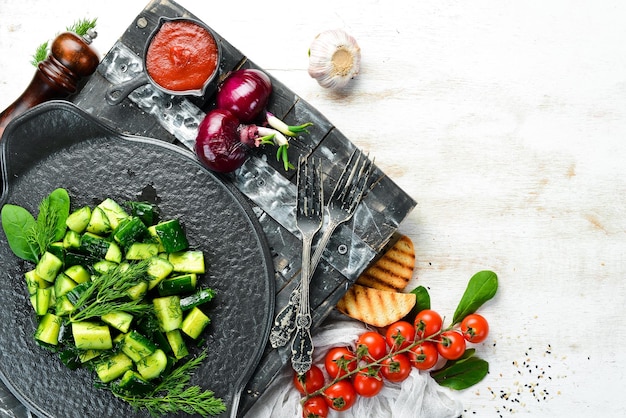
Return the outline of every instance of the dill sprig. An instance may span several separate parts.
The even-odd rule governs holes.
[[[153,416],[178,413],[197,414],[204,417],[217,415],[225,411],[226,407],[222,400],[214,396],[214,391],[204,390],[198,386],[189,386],[192,373],[207,356],[206,349],[201,354],[175,369],[169,374],[148,394],[141,397],[125,395],[113,386],[112,391],[114,395],[127,402],[135,409],[145,409]]]
[[[39,249],[39,254],[43,254],[54,239],[59,215],[53,210],[51,210],[50,199],[48,198],[42,200],[39,206],[39,213],[36,221],[28,237],[30,242]]]
[[[71,25],[66,28],[67,31],[75,33],[80,36],[84,36],[90,29],[96,28],[97,18],[91,19],[87,19],[83,18],[75,22]],[[32,58],[31,63],[33,65],[36,67],[40,62],[46,59],[50,51],[49,50],[50,43],[47,41],[38,46],[35,53]]]
[[[69,315],[71,321],[76,322],[104,315],[108,313],[121,311],[135,315],[149,312],[153,309],[152,305],[139,300],[128,300],[128,290],[145,279],[147,267],[147,261],[134,264],[117,266],[101,275],[93,277],[91,284],[80,296],[74,304],[74,311]]]

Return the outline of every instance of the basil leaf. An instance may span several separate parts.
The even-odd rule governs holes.
[[[36,224],[34,217],[28,211],[22,207],[17,205],[5,204],[2,208],[0,215],[3,229],[10,247],[14,254],[19,258],[33,262],[37,262],[39,256],[37,246],[29,239]]]
[[[52,213],[56,213],[56,225],[53,237],[51,237],[53,241],[60,241],[64,236],[67,228],[65,223],[69,215],[70,207],[70,199],[67,190],[60,188],[54,190],[47,198],[49,202],[48,205],[48,210]]]
[[[471,352],[469,357],[465,356],[458,360],[448,362],[443,368],[431,373],[431,375],[438,384],[455,390],[463,390],[476,384],[482,380],[489,372],[489,366],[488,362],[477,357],[473,357]]]
[[[430,298],[429,294],[427,290],[424,286],[419,286],[415,288],[409,293],[416,295],[416,302],[412,310],[402,319],[412,323],[419,312],[426,309],[430,309]]]
[[[491,271],[480,271],[471,278],[455,312],[453,317],[452,324],[460,323],[466,316],[475,312],[481,306],[495,295],[498,287],[498,282],[497,275]]]
[[[427,289],[423,286],[419,286],[414,289],[410,292],[416,295],[416,303],[415,307],[418,309],[418,313],[423,310],[430,309],[431,305],[430,297]]]

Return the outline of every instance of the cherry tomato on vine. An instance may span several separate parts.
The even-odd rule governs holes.
[[[464,354],[466,347],[466,342],[463,336],[460,332],[453,330],[442,332],[437,343],[437,349],[440,355],[446,359],[451,360],[455,360],[459,358]]]
[[[355,370],[357,366],[356,355],[352,350],[347,347],[334,347],[329,350],[325,357],[325,367],[327,372],[331,379],[335,379]]]
[[[323,373],[321,369],[316,365],[312,365],[311,367],[304,375],[300,375],[294,372],[293,383],[297,390],[302,394],[309,394],[314,392],[320,389],[324,386],[325,382],[325,378]]]
[[[414,321],[414,323],[416,330],[416,339],[424,339],[433,335],[440,331],[444,322],[438,312],[428,309],[427,310],[423,310],[418,313]]]
[[[311,398],[306,401],[303,406],[303,418],[324,418],[328,417],[329,409],[325,399],[323,395],[319,395]]]
[[[419,370],[427,370],[435,366],[437,362],[439,357],[439,353],[435,344],[428,341],[424,341],[424,342],[415,346],[410,349],[408,353],[411,364]]]
[[[408,356],[404,353],[398,353],[382,361],[381,373],[386,379],[392,382],[402,382],[408,377],[412,369],[411,363]]]
[[[386,333],[386,340],[389,347],[396,351],[407,347],[414,341],[415,335],[415,326],[407,321],[398,321],[388,326]]]
[[[329,408],[338,411],[344,411],[352,407],[357,398],[357,394],[352,383],[345,379],[333,384],[324,391],[325,400]]]
[[[461,331],[466,341],[474,343],[480,343],[486,339],[489,331],[489,326],[488,322],[482,315],[476,314],[471,314],[466,316],[461,323]]]
[[[368,359],[379,360],[387,354],[387,346],[386,339],[382,335],[377,332],[373,331],[369,331],[361,334],[357,340],[357,351],[362,350],[364,346],[367,350],[367,355],[362,356]]]
[[[372,397],[378,394],[382,389],[384,385],[383,379],[378,371],[371,369],[364,368],[355,375],[352,383],[357,394],[364,397]]]

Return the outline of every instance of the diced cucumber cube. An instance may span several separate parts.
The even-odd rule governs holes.
[[[198,307],[194,307],[187,315],[183,321],[181,327],[181,331],[193,339],[197,339],[205,328],[210,324],[210,318],[203,313]]]
[[[35,333],[35,338],[43,343],[55,346],[58,345],[58,339],[60,332],[62,321],[60,317],[51,313],[46,313],[40,321],[38,325],[37,329]]]
[[[147,273],[151,280],[149,282],[149,289],[151,290],[167,277],[168,277],[173,270],[173,266],[168,260],[158,256],[150,258],[148,262]]]
[[[133,320],[133,315],[126,312],[118,311],[120,312],[111,312],[101,316],[101,320],[107,324],[122,332],[123,333],[127,333]]]
[[[62,272],[57,277],[54,284],[55,294],[57,298],[64,295],[78,285],[69,276]]]
[[[112,381],[123,375],[126,371],[131,370],[133,366],[132,360],[122,352],[118,352],[118,353],[108,357],[99,362],[95,367],[96,372],[100,380],[105,383]]]
[[[179,328],[182,323],[183,315],[180,305],[180,298],[177,296],[168,296],[155,298],[153,300],[155,312],[160,328],[164,333]]]
[[[168,259],[174,267],[174,271],[185,273],[194,273],[201,274],[205,272],[204,256],[202,251],[192,250],[190,251],[186,251],[169,254]]]
[[[93,233],[97,235],[105,235],[110,232],[113,228],[107,215],[101,208],[97,207],[92,211],[90,220],[85,231]]]
[[[68,230],[65,235],[63,240],[63,244],[66,249],[72,248],[73,249],[78,249],[80,246],[81,235],[77,232],[70,230]]]
[[[49,252],[45,252],[37,264],[35,270],[38,276],[44,280],[52,283],[55,279],[60,270],[63,265],[62,260],[57,257],[53,254]]]
[[[167,357],[164,351],[160,349],[157,349],[151,354],[145,357],[139,361],[136,365],[137,371],[143,378],[147,380],[151,380],[156,378],[160,376],[166,368],[168,363]]]
[[[166,337],[174,355],[175,359],[180,359],[186,357],[189,353],[181,332],[179,329],[175,329],[166,333]]]
[[[189,245],[186,235],[178,219],[167,220],[154,226],[154,229],[162,244],[165,252],[170,253],[179,252],[187,249]]]
[[[91,216],[91,208],[87,205],[76,210],[70,214],[66,220],[66,224],[69,229],[78,233],[82,233],[86,228],[89,223]]]
[[[103,211],[106,215],[108,220],[109,220],[111,229],[114,229],[118,227],[121,221],[129,216],[125,210],[114,200],[111,198],[107,198],[96,207]]]
[[[126,260],[142,260],[150,258],[159,254],[158,245],[153,243],[136,243],[138,242],[131,244],[126,253]]]
[[[109,327],[107,325],[103,325],[93,322],[85,321],[83,322],[76,322],[72,323],[72,333],[74,338],[75,346],[80,349],[89,349],[104,350],[111,349],[113,346]]]
[[[68,267],[64,272],[65,274],[70,277],[73,281],[77,283],[77,284],[84,283],[90,280],[90,272],[86,268],[79,264]]]

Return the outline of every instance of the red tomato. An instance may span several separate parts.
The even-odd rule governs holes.
[[[325,401],[330,408],[337,411],[344,411],[352,407],[356,400],[357,394],[352,383],[345,379],[333,384],[324,391]]]
[[[441,330],[443,323],[441,316],[437,312],[433,310],[421,310],[417,315],[414,321],[414,323],[416,330],[416,339],[422,340],[435,334]]]
[[[357,366],[356,356],[354,352],[347,347],[336,347],[329,350],[325,357],[325,367],[327,372],[331,379],[343,376],[349,372],[354,371]]]
[[[459,358],[464,354],[466,347],[466,343],[464,338],[462,334],[457,331],[451,330],[442,333],[438,342],[437,343],[437,349],[440,355],[446,359],[451,360],[455,360]]]
[[[320,389],[324,386],[325,380],[324,374],[320,368],[316,365],[312,365],[310,369],[303,375],[300,375],[294,372],[293,383],[294,385],[299,392],[304,395],[312,393]]]
[[[329,411],[328,406],[323,395],[319,395],[309,399],[304,403],[303,408],[303,418],[327,418]]]
[[[387,343],[394,352],[407,347],[414,341],[415,335],[415,326],[407,321],[398,321],[389,326],[386,332],[386,339]]]
[[[412,369],[411,363],[408,356],[403,353],[398,353],[382,361],[381,374],[388,380],[392,382],[402,382],[408,377]]]
[[[382,378],[379,372],[374,370],[371,371],[366,368],[357,372],[353,379],[353,385],[357,394],[364,397],[372,397],[378,394],[382,390],[384,383]]]
[[[471,314],[466,316],[461,323],[461,331],[466,341],[474,343],[480,343],[486,339],[489,331],[489,326],[487,320],[482,316],[478,314]]]
[[[411,362],[413,366],[420,370],[427,370],[435,366],[438,360],[439,354],[435,344],[431,342],[426,341],[422,343],[415,346],[410,349],[408,354]]]
[[[357,350],[362,354],[363,358],[378,360],[385,356],[387,354],[387,350],[386,339],[380,334],[373,331],[369,331],[359,336],[357,343]],[[366,348],[367,353],[363,352]]]

